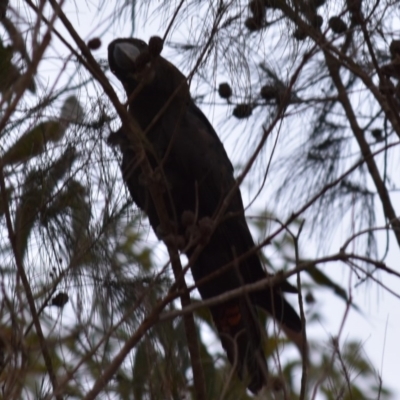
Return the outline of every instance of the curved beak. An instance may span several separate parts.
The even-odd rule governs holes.
[[[125,70],[133,68],[135,65],[136,58],[140,55],[140,51],[137,47],[130,43],[123,42],[121,43],[115,43],[112,53],[113,59],[117,67]]]

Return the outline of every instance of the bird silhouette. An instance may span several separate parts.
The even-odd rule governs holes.
[[[186,78],[175,66],[159,55],[160,50],[159,40],[147,44],[138,38],[115,39],[108,47],[108,58],[110,69],[124,86],[128,99],[130,113],[145,134],[143,140],[147,157],[153,168],[161,172],[165,188],[163,195],[169,217],[176,229],[176,234],[187,239],[182,249],[189,258],[193,253],[195,247],[186,245],[195,234],[200,235],[207,221],[217,214],[230,192],[229,203],[225,205],[223,217],[211,234],[191,268],[195,282],[204,282],[197,287],[203,299],[208,299],[250,283],[255,283],[267,277],[256,251],[251,251],[255,246],[245,218],[241,194],[234,177],[234,169],[218,136],[209,121],[192,100]],[[287,331],[302,332],[302,324],[298,315],[291,305],[284,299],[282,291],[296,292],[289,283],[285,282],[277,287],[270,287],[213,305],[210,310],[224,348],[230,361],[251,392],[257,393],[267,381],[268,373],[266,360],[261,343],[261,330],[256,309],[262,308]],[[108,142],[118,145],[122,153],[122,170],[123,178],[136,205],[147,214],[152,227],[161,239],[165,239],[159,229],[160,221],[148,188],[149,183],[143,178],[137,158],[128,137],[127,128],[123,127],[111,134]],[[203,279],[222,269],[222,272],[208,279]],[[249,253],[239,261],[235,262],[239,256]],[[223,267],[230,263],[232,268]]]

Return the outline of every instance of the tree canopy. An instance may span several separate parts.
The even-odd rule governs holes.
[[[298,288],[298,294],[287,298],[299,314],[306,331],[301,338],[284,330],[265,313],[258,313],[262,347],[270,372],[267,386],[255,397],[262,399],[388,399],[396,396],[378,365],[370,359],[358,337],[344,337],[343,331],[355,315],[368,316],[365,306],[354,301],[354,293],[362,291],[367,296],[378,287],[398,300],[398,258],[400,246],[399,176],[398,171],[400,127],[400,1],[344,0],[273,0],[128,2],[76,4],[66,1],[0,1],[0,388],[0,399],[101,398],[136,399],[253,399],[222,349],[208,306],[221,304],[226,298],[201,299],[190,273],[190,260],[177,250],[176,237],[160,242],[150,229],[146,214],[138,209],[125,186],[120,170],[121,154],[111,141],[119,141],[118,128],[124,126],[125,142],[138,157],[142,170],[138,184],[151,187],[155,171],[144,167],[152,150],[136,116],[126,110],[130,100],[107,63],[107,45],[116,38],[134,36],[148,42],[151,36],[160,36],[158,52],[183,72],[194,103],[212,123],[234,166],[235,183],[241,188],[247,221],[256,243],[254,248],[269,274],[260,284],[266,287],[288,280]],[[341,321],[339,328],[322,337],[313,333],[329,317],[321,300],[326,293],[337,300],[329,312]],[[247,285],[238,290],[249,296],[258,288]],[[164,196],[151,190],[153,201],[164,203]],[[199,243],[210,225],[199,226]],[[235,298],[241,293],[234,290],[223,294]],[[217,217],[207,224],[221,224]]]

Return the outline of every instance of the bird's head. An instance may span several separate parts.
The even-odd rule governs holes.
[[[135,91],[134,97],[130,100],[130,111],[144,128],[154,116],[167,104],[171,107],[177,110],[190,99],[190,92],[184,75],[172,64],[160,55],[163,45],[162,39],[158,37],[152,37],[148,44],[139,39],[133,38],[123,38],[117,39],[111,42],[108,47],[108,60],[111,71],[122,82],[129,99]],[[135,90],[140,87],[137,94]]]
[[[108,47],[108,61],[111,70],[116,76],[125,86],[129,83],[132,85],[136,85],[144,79],[151,81],[153,79],[154,71],[152,74],[151,63],[154,58],[149,51],[149,47],[143,40],[132,38],[124,38],[120,39],[117,39],[111,42]]]

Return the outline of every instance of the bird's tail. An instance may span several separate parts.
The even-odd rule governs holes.
[[[265,290],[259,292],[255,292],[253,298],[256,305],[263,309],[276,320],[279,324],[288,329],[297,333],[302,331],[302,323],[300,318],[294,309],[284,298],[281,291],[278,287],[277,289]]]
[[[268,373],[267,365],[264,354],[262,350],[260,329],[257,321],[256,310],[247,299],[241,298],[213,307],[212,310],[213,318],[219,333],[223,347],[227,353],[229,361],[235,368],[240,378],[248,385],[248,389],[254,393],[258,392],[266,382]]]

